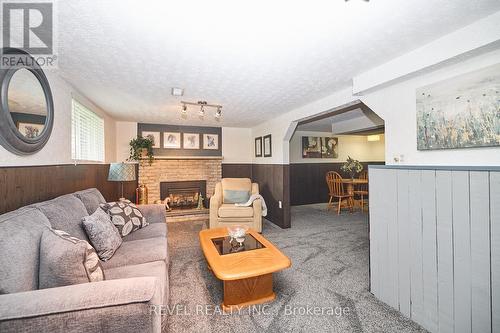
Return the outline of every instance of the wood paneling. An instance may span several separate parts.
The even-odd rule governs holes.
[[[266,202],[268,210],[268,214],[266,218],[277,225],[283,228],[289,228],[291,224],[290,211],[289,186],[289,165],[271,164],[254,164],[252,167],[252,181],[259,183],[260,191]],[[279,201],[282,201],[282,208],[279,207]]]
[[[252,164],[224,164],[223,162],[222,167],[222,178],[248,178],[252,179]]]
[[[371,289],[376,297],[406,314],[413,320],[432,332],[500,332],[500,325],[498,313],[500,289],[499,274],[499,244],[500,178],[498,169],[438,167],[382,167],[370,167],[370,190],[372,195],[370,210],[370,255]],[[397,284],[398,302],[394,305],[394,293],[393,284]],[[397,266],[394,266],[393,252],[397,252]],[[392,244],[398,244],[398,251],[392,250]],[[399,272],[398,279],[394,279],[394,270]]]
[[[299,163],[295,164],[290,164],[289,168],[290,176],[290,202],[292,206],[299,205],[328,202],[328,190],[325,179],[325,176],[328,171],[335,171],[341,174],[340,168],[343,163]],[[383,162],[362,162],[363,165],[366,171],[369,165],[383,165]],[[346,177],[348,175],[342,175]]]
[[[85,189],[94,187],[99,189],[107,201],[117,200],[121,194],[121,188],[119,183],[107,181],[109,168],[109,164],[82,164],[80,165],[31,166],[15,167],[6,167],[0,168],[0,214],[14,210],[20,207],[34,203],[51,199],[56,197],[62,195]],[[124,184],[124,196],[134,201],[137,182],[128,182]]]

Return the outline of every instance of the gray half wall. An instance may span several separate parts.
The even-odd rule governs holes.
[[[500,333],[500,169],[495,167],[416,167],[374,166],[369,168],[370,190],[370,251],[371,291],[375,296],[432,332],[486,332]]]

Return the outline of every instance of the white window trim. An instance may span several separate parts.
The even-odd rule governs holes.
[[[71,113],[71,157],[75,164],[79,162],[105,163],[106,154],[105,139],[105,122],[104,117],[95,112],[77,99],[72,96]],[[83,113],[88,113],[81,115],[93,118],[89,121],[100,122],[88,130],[93,131],[99,130],[98,127],[102,127],[102,144],[91,140],[95,139],[100,140],[98,135],[89,134],[88,137],[90,143],[88,148],[92,149],[91,146],[101,145],[101,152],[93,156],[90,152],[82,153],[80,146],[80,152],[77,153],[77,144],[81,139],[77,140],[77,137],[81,135],[81,131],[75,131],[75,126],[79,125],[75,123],[75,115],[74,115],[76,108],[80,108]]]

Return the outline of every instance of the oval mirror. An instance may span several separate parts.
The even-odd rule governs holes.
[[[42,149],[49,139],[52,130],[54,118],[54,110],[52,96],[49,83],[43,71],[38,65],[33,57],[24,51],[12,48],[4,48],[0,54],[3,57],[14,57],[21,60],[15,63],[30,64],[10,67],[6,66],[0,68],[0,145],[12,152],[19,155],[33,154]]]
[[[42,87],[35,75],[29,70],[23,68],[16,71],[11,78],[9,83],[7,92],[8,100],[8,107],[12,121],[21,135],[28,139],[35,139],[41,135],[44,129],[47,118],[47,105]]]

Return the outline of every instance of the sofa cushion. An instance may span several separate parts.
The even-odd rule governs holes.
[[[40,246],[39,289],[58,287],[89,282],[95,282],[104,280],[103,270],[96,252],[88,242],[71,236],[64,231],[47,228],[42,235]]]
[[[120,246],[122,243],[122,238],[117,229],[113,224],[109,215],[100,208],[99,208],[91,215],[83,218],[83,225],[91,244],[95,249],[100,259],[106,261],[112,257],[115,252]]]
[[[156,261],[141,264],[133,265],[129,265],[121,267],[110,268],[105,270],[106,280],[117,279],[121,279],[139,277],[147,277],[149,276],[156,277],[160,285],[162,293],[162,304],[168,304],[169,287],[168,282],[168,269],[164,261]]]
[[[88,240],[87,236],[82,226],[82,221],[83,217],[88,216],[87,210],[81,201],[72,194],[64,195],[55,199],[31,205],[41,210],[44,215],[48,218],[53,229],[61,230],[66,232],[72,236],[84,240]]]
[[[139,264],[156,261],[165,261],[168,265],[167,242],[166,238],[160,237],[123,242],[110,260],[102,263],[105,270],[115,267]]]
[[[252,206],[248,207],[235,206],[234,204],[222,204],[219,209],[218,212],[219,217],[230,218],[235,217],[239,218],[244,217],[253,217],[254,212]]]
[[[8,213],[0,215],[0,294],[14,293],[18,292],[29,291],[38,289],[39,253],[40,240],[43,232],[50,226],[50,222],[39,210],[32,208],[21,208],[21,209]]]
[[[106,201],[100,192],[100,191],[95,188],[91,188],[86,190],[75,192],[73,195],[80,199],[84,205],[89,215],[93,214],[99,207],[100,204],[106,203]]]
[[[148,223],[146,219],[137,207],[137,206],[129,201],[120,201],[118,202],[113,202],[101,204],[101,208],[109,214],[113,223],[117,228],[121,236],[124,237],[133,232],[139,229],[148,225]]]
[[[128,241],[144,239],[152,238],[157,237],[167,237],[167,227],[166,223],[153,223],[144,228],[138,230],[124,237],[122,241]]]

